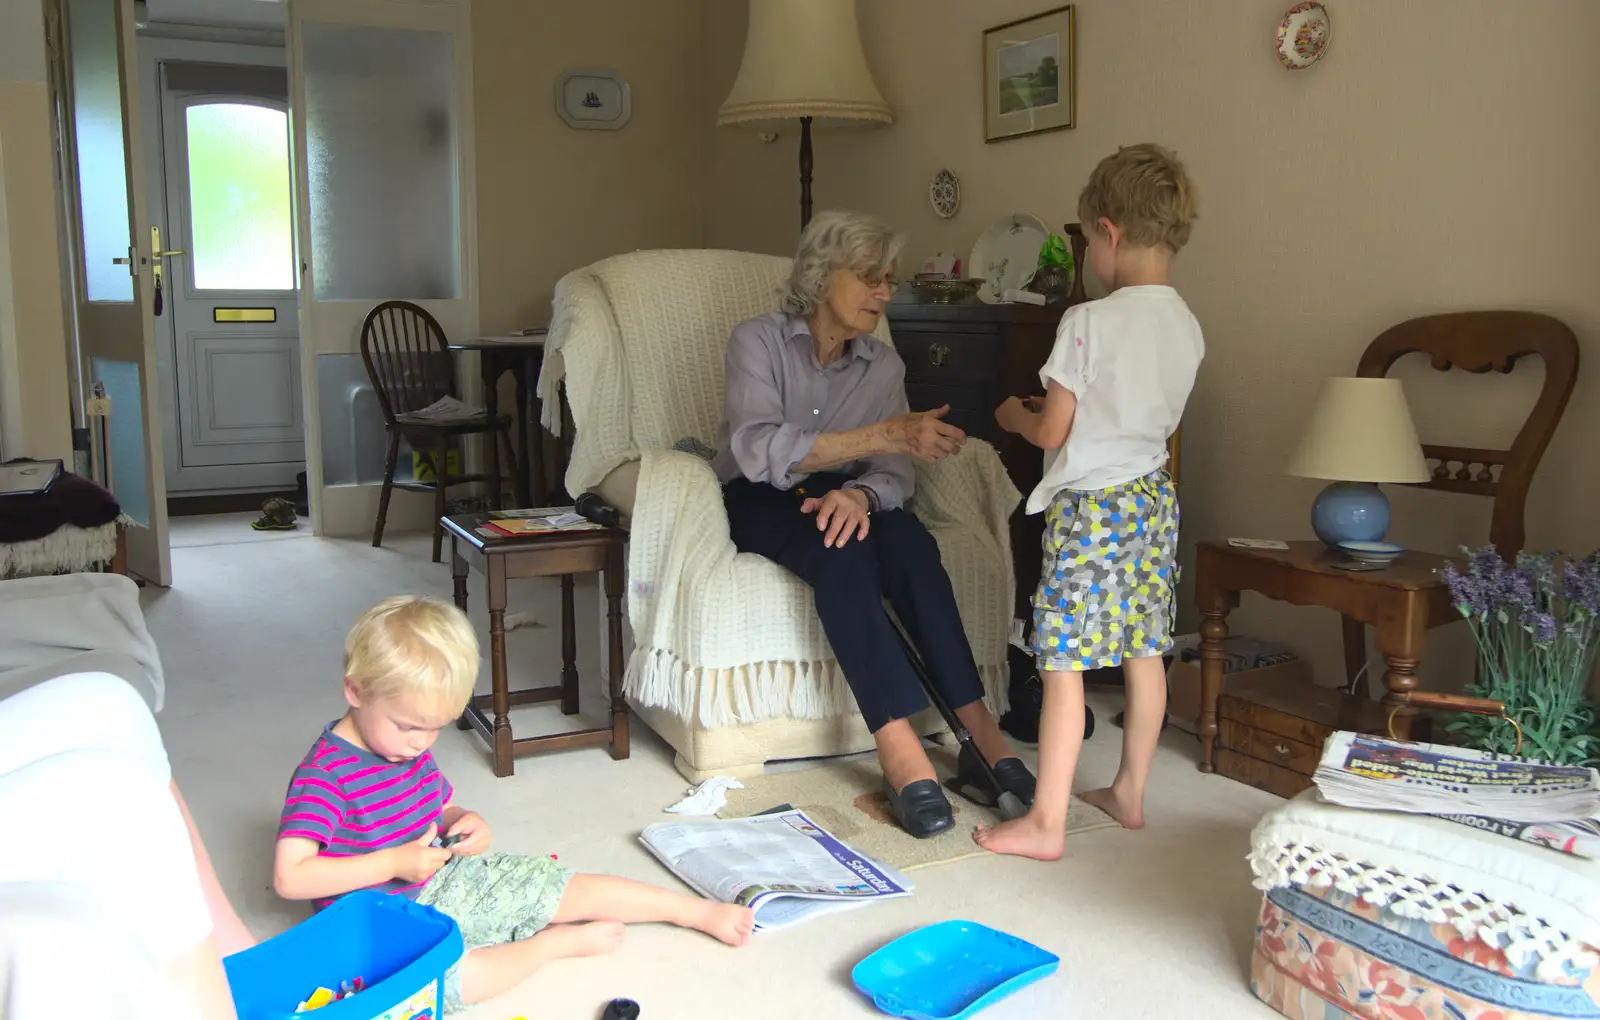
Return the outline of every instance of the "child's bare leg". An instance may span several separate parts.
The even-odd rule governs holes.
[[[611,921],[629,923],[661,922],[694,929],[736,946],[746,944],[753,930],[753,913],[749,908],[715,901],[613,876],[580,874],[571,877],[553,919],[557,924],[578,921]]]
[[[213,921],[213,937],[220,954],[225,957],[255,946],[257,942],[238,915],[222,888],[202,838],[174,779],[168,786],[187,829],[195,859],[197,874]]]
[[[595,922],[587,924],[549,927],[524,940],[470,950],[463,958],[461,973],[461,997],[465,1004],[479,1003],[503,994],[541,968],[556,959],[607,954],[616,949],[624,938],[625,926],[612,922]]]
[[[1163,661],[1160,656],[1125,659],[1123,663],[1126,693],[1122,756],[1118,772],[1110,787],[1082,794],[1083,799],[1109,814],[1126,828],[1137,829],[1144,827],[1143,800],[1166,709],[1167,685]]]
[[[1041,672],[1044,689],[1044,697],[1040,720],[1039,765],[1035,798],[1032,808],[1025,817],[989,827],[978,827],[973,840],[990,851],[1054,861],[1062,856],[1073,777],[1082,744],[1085,721],[1084,691],[1081,672]]]

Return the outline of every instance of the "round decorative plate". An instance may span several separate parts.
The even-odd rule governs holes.
[[[1386,542],[1378,541],[1347,540],[1338,543],[1338,548],[1359,561],[1371,563],[1387,563],[1398,557],[1405,550],[1401,546]]]
[[[1331,18],[1322,3],[1308,1],[1296,4],[1288,10],[1277,28],[1276,41],[1277,54],[1284,66],[1292,70],[1307,69],[1324,56],[1331,38]]]
[[[942,168],[934,174],[929,187],[929,195],[932,206],[937,215],[946,219],[953,217],[959,209],[961,201],[961,190],[960,181],[954,173],[946,168]]]
[[[985,283],[979,292],[980,299],[987,303],[1000,303],[1006,290],[1023,288],[1037,267],[1040,250],[1049,238],[1050,232],[1045,223],[1032,215],[1017,213],[997,219],[980,236],[974,246],[967,267],[967,276],[984,279]]]

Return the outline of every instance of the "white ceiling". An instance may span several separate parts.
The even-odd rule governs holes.
[[[281,29],[285,26],[286,4],[277,0],[146,0],[147,17],[150,22],[242,28]]]

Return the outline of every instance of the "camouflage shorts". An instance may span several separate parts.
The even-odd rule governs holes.
[[[443,912],[458,924],[466,950],[526,939],[546,927],[554,917],[572,872],[548,857],[489,853],[477,856],[457,856],[448,861],[417,894],[417,902]],[[446,1014],[462,1008],[459,960],[446,974],[444,1010]]]
[[[1056,495],[1047,512],[1041,581],[1034,597],[1034,650],[1040,671],[1073,672],[1120,665],[1124,659],[1160,655],[1171,649],[1177,573],[1179,511],[1175,488],[1164,469],[1132,481],[1097,491],[1064,490]]]

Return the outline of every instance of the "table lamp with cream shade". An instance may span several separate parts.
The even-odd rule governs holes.
[[[750,0],[747,35],[737,79],[718,112],[717,126],[737,125],[774,132],[782,121],[799,118],[801,128],[799,160],[802,229],[811,220],[812,128],[892,124],[893,112],[876,87],[860,44],[855,0]]]
[[[1431,478],[1400,379],[1336,377],[1327,380],[1312,412],[1300,445],[1286,467],[1290,475],[1331,480],[1312,506],[1311,521],[1317,537],[1332,548],[1343,542],[1382,542],[1391,518],[1388,500],[1379,487],[1381,483],[1421,483]]]

